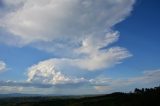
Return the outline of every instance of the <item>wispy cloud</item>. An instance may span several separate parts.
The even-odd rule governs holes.
[[[126,78],[113,79],[109,78],[101,78],[101,77],[97,79],[93,80],[95,82],[96,86],[95,86],[97,90],[104,92],[108,90],[110,87],[110,90],[113,90],[119,88],[128,88],[126,87],[133,85],[131,86],[140,87],[147,86],[151,85],[158,86],[158,85],[160,82],[160,69],[155,70],[145,71],[144,71],[142,75],[140,76],[128,78],[124,79]]]

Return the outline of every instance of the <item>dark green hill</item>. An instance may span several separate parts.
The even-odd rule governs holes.
[[[160,106],[160,87],[154,87],[156,88],[144,89],[138,89],[136,88],[134,93],[114,93],[106,95],[97,96],[91,97],[70,97],[62,97],[64,96],[58,97],[25,97],[7,98],[1,98],[0,101],[0,106]]]

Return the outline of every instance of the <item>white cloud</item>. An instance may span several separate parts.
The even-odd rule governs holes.
[[[118,41],[119,37],[119,33],[117,32],[108,32],[105,36],[101,36],[97,37],[88,36],[86,39],[82,40],[82,44],[81,47],[76,50],[76,52],[81,53],[85,53],[89,54],[94,52],[98,52],[100,48],[101,49],[102,47],[106,47],[111,44],[117,41]]]
[[[63,73],[62,75],[62,71],[64,72],[66,68],[68,68],[72,70],[80,69],[84,70],[93,71],[104,68],[109,68],[114,65],[120,63],[120,61],[130,56],[131,56],[128,52],[128,51],[123,48],[118,47],[114,47],[114,48],[107,49],[106,51],[102,51],[97,48],[94,51],[93,49],[93,53],[87,53],[85,54],[86,56],[80,58],[70,59],[69,58],[55,59],[55,58],[39,62],[38,64],[31,66],[28,70],[28,81],[33,82],[38,82],[53,84],[72,83],[77,83],[85,81],[85,79],[83,78],[74,78],[66,76]],[[90,51],[92,52],[92,50]]]
[[[6,63],[2,61],[0,61],[0,72],[2,72],[6,70]]]
[[[123,20],[130,12],[132,10],[132,6],[134,2],[134,0],[113,0],[115,1],[109,0],[103,0],[99,1],[97,0],[93,1],[77,0],[26,0],[19,0],[21,1],[16,0],[16,2],[12,2],[12,0],[8,0],[5,2],[6,6],[13,5],[18,5],[22,4],[23,5],[16,7],[18,8],[13,10],[15,11],[9,11],[6,16],[1,19],[0,21],[0,25],[5,28],[10,32],[14,34],[14,36],[20,38],[20,43],[27,44],[34,42],[41,41],[47,42],[56,40],[57,39],[61,39],[62,37],[67,40],[69,39],[73,39],[82,38],[88,34],[95,33],[95,32],[98,34],[103,32],[104,31],[109,29],[119,22]]]
[[[131,55],[126,49],[118,47],[114,47],[109,49],[108,49],[105,51],[98,51],[91,54],[87,57],[83,59],[84,58],[78,59],[75,63],[76,65],[81,68],[86,70],[93,71],[106,68],[109,68],[115,65],[116,64],[122,63],[120,61],[131,56]]]
[[[66,84],[72,83],[91,82],[83,78],[76,78],[66,75],[62,72],[68,67],[72,70],[76,69],[83,70],[94,71],[99,70],[105,68],[109,68],[117,64],[121,63],[121,61],[131,56],[133,56],[125,48],[116,46],[110,48],[109,45],[119,40],[119,32],[112,29],[115,25],[125,19],[130,13],[133,7],[135,0],[75,0],[17,0],[13,2],[13,0],[3,0],[4,4],[7,9],[0,18],[0,27],[4,29],[11,35],[6,36],[0,35],[1,40],[8,44],[18,46],[25,46],[29,45],[39,49],[51,52],[60,55],[61,58],[57,59],[54,58],[40,62],[38,64],[31,66],[28,70],[28,81],[33,83],[52,84]],[[106,88],[103,86],[97,85],[96,88],[101,89]]]
[[[62,84],[73,83],[77,83],[85,81],[85,79],[83,78],[73,78],[66,76],[56,69],[55,64],[56,66],[56,61],[53,60],[55,59],[51,59],[46,61],[41,62],[36,65],[34,65],[28,69],[28,81],[34,83],[38,83],[51,84],[55,85],[53,84]]]
[[[39,63],[38,67],[42,68],[46,67],[46,69],[44,71],[48,70],[50,74],[50,71],[54,71],[57,68],[59,71],[64,70],[68,67],[72,70],[76,70],[75,67],[82,70],[94,71],[106,68],[106,69],[111,67],[122,62],[120,61],[122,60],[131,56],[133,56],[124,48],[118,47],[114,47],[108,48],[109,44],[113,43],[118,40],[119,36],[117,32],[113,33],[109,33],[103,38],[96,38],[98,39],[92,38],[87,38],[82,42],[82,46],[80,46],[77,50],[76,48],[73,52],[79,56],[75,58],[60,58],[55,59],[55,58],[43,61]],[[49,69],[47,68],[48,66],[49,68]],[[37,64],[36,67],[37,69]],[[34,70],[33,68],[32,70]],[[103,48],[104,47],[106,48]]]
[[[3,40],[2,41],[11,45],[21,46],[30,45],[41,50],[50,51],[58,55],[64,59],[54,60],[63,65],[65,63],[69,65],[68,67],[73,66],[77,67],[81,69],[95,71],[104,68],[108,68],[114,65],[120,63],[124,59],[129,57],[132,55],[125,48],[119,47],[114,47],[108,48],[108,45],[115,42],[119,40],[119,32],[112,30],[112,27],[126,18],[130,13],[133,7],[135,0],[94,0],[90,1],[82,0],[24,0],[17,0],[14,2],[11,0],[3,1],[6,8],[11,8],[6,12],[3,17],[0,17],[0,26],[6,30],[11,34],[7,36],[0,36]],[[60,67],[55,65],[54,65],[56,67]]]
[[[88,80],[84,78],[77,78],[69,76],[66,75],[61,72],[63,72],[69,67],[70,70],[67,71],[75,70],[80,69],[84,70],[93,71],[104,68],[109,68],[114,65],[120,63],[120,61],[132,55],[124,48],[118,47],[114,47],[107,49],[101,49],[104,47],[108,48],[108,45],[118,40],[118,33],[112,33],[107,35],[106,35],[104,39],[97,39],[98,40],[93,39],[89,39],[89,38],[83,42],[82,41],[82,46],[74,51],[75,52],[80,55],[83,55],[81,56],[73,59],[69,58],[64,58],[58,59],[60,58],[54,58],[39,62],[38,64],[31,66],[28,70],[28,81],[32,83],[52,84],[54,85],[61,84],[69,84],[86,83],[90,83],[90,80]],[[105,88],[105,86],[98,87],[100,86],[98,85],[97,84],[96,88]]]

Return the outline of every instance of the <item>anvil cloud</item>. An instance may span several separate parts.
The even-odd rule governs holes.
[[[29,82],[40,82],[52,84],[70,83],[81,82],[85,81],[85,78],[75,78],[67,76],[62,73],[66,68],[72,70],[97,71],[103,69],[107,69],[121,63],[125,59],[133,55],[125,48],[117,46],[109,46],[118,41],[120,36],[119,32],[113,29],[115,25],[124,20],[132,11],[135,0],[13,0],[2,0],[2,3],[4,11],[0,15],[0,27],[5,29],[5,33],[8,33],[7,36],[3,35],[0,36],[0,42],[3,43],[14,46],[21,47],[30,46],[42,50],[56,54],[58,54],[60,58],[53,57],[52,59],[44,60],[28,68],[27,74]]]

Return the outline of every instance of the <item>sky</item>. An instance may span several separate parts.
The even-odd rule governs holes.
[[[0,0],[0,94],[13,93],[38,94],[48,94],[71,95],[96,94],[103,94],[115,92],[127,92],[131,91],[135,88],[152,87],[159,86],[160,82],[160,60],[159,56],[160,52],[160,35],[160,16],[159,12],[160,8],[160,0],[132,0],[64,0]]]

